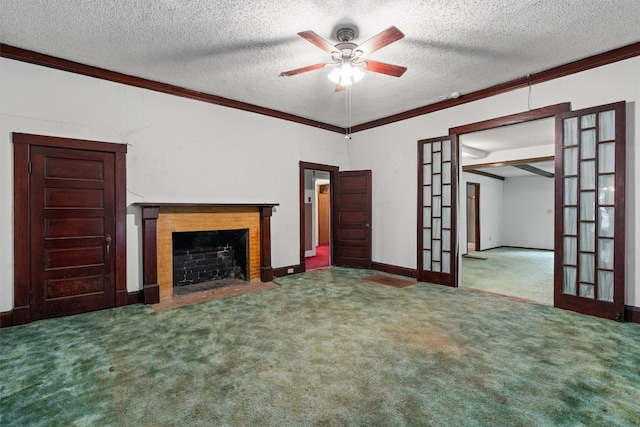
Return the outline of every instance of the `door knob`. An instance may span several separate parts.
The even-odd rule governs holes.
[[[107,256],[109,256],[110,249],[110,245],[112,241],[110,234],[107,234],[105,239],[106,249]]]

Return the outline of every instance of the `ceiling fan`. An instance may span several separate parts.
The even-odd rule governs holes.
[[[336,92],[343,90],[348,86],[358,81],[364,77],[364,70],[397,77],[401,77],[408,68],[400,66],[367,59],[364,57],[404,37],[403,33],[393,25],[359,45],[352,42],[356,32],[351,28],[342,28],[337,31],[338,43],[334,45],[313,31],[307,31],[299,32],[298,35],[331,55],[332,61],[308,66],[283,72],[279,75],[287,77],[327,67],[335,67],[328,77],[336,84]]]

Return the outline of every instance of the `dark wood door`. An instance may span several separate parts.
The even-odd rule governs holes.
[[[38,146],[30,146],[31,173],[30,178],[29,220],[30,224],[31,314],[32,320],[96,310],[115,306],[115,267],[114,246],[116,213],[115,209],[114,154],[110,153]]]
[[[320,190],[318,194],[318,244],[326,244],[330,243],[330,194],[329,185],[320,185]]]
[[[457,205],[458,197],[457,188],[458,176],[457,139],[452,136],[443,137],[418,141],[418,234],[417,238],[418,250],[417,270],[418,280],[422,281],[451,286],[458,286],[458,241],[456,224],[457,220]]]
[[[347,171],[338,173],[335,185],[335,196],[334,201],[335,211],[334,265],[361,268],[371,268],[371,229],[372,207],[372,182],[370,169],[361,171]]]
[[[556,165],[554,306],[606,318],[622,320],[624,316],[625,196],[625,102],[559,114],[556,118]]]

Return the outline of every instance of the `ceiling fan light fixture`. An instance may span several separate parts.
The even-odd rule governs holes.
[[[335,68],[329,73],[328,77],[332,82],[341,86],[349,86],[354,83],[358,82],[364,77],[364,73],[359,67],[355,67],[351,64],[345,61],[339,68]]]
[[[338,68],[334,68],[329,74],[328,76],[329,80],[336,84],[337,84],[340,82],[341,74],[341,70]]]
[[[365,75],[365,73],[359,68],[361,67],[353,67],[352,65],[351,70],[353,83],[356,83],[360,81]]]

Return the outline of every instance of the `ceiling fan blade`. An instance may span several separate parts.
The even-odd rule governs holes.
[[[371,60],[366,60],[365,69],[369,71],[379,73],[396,77],[400,77],[404,74],[407,69],[406,67],[390,64],[385,63]]]
[[[320,64],[316,64],[296,69],[283,72],[279,73],[281,77],[287,77],[296,75],[307,72],[316,70],[325,67],[325,63],[318,63]]]
[[[309,30],[309,31],[298,32],[298,35],[323,50],[329,53],[336,52],[337,50],[335,46],[325,39],[314,32]]]
[[[374,36],[357,47],[357,51],[358,50],[362,51],[364,55],[368,55],[398,40],[402,39],[404,35],[399,29],[394,26],[392,26]]]

